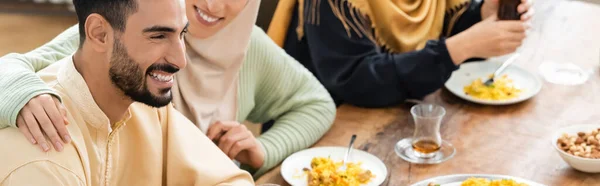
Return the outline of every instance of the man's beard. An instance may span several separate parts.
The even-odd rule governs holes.
[[[139,66],[127,53],[125,46],[115,37],[115,41],[112,56],[110,62],[110,66],[109,73],[112,83],[118,87],[124,94],[134,101],[143,103],[149,106],[156,107],[163,107],[170,103],[172,99],[171,88],[167,88],[159,90],[160,95],[153,95],[148,88],[146,81],[146,74],[155,70],[159,70],[171,73],[176,73],[179,69],[168,64],[153,64],[144,72]]]

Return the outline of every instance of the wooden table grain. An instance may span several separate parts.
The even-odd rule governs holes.
[[[444,106],[447,111],[441,128],[442,138],[453,144],[457,150],[456,156],[449,161],[436,165],[421,165],[409,163],[398,157],[394,151],[394,144],[401,139],[411,136],[414,129],[414,124],[409,112],[410,105],[406,104],[394,108],[378,109],[367,109],[344,105],[339,108],[336,120],[332,128],[315,146],[345,146],[351,134],[359,134],[355,146],[380,158],[387,166],[389,174],[383,185],[396,186],[406,186],[425,179],[442,175],[474,173],[483,174],[498,174],[516,176],[532,180],[551,186],[600,186],[600,174],[589,174],[576,171],[563,161],[552,147],[551,136],[558,128],[575,124],[600,124],[600,44],[600,1],[550,0],[539,0],[535,2],[536,15],[532,23],[533,27],[521,50],[521,57],[514,63],[538,75],[538,66],[544,62],[571,62],[594,72],[584,85],[570,86],[557,85],[545,82],[541,92],[532,99],[518,104],[506,106],[489,106],[479,105],[462,100],[443,89],[427,97],[424,101]],[[277,167],[258,179],[256,183],[274,183],[282,185],[288,185],[280,175],[280,168]]]

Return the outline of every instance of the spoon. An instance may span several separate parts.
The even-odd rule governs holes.
[[[484,83],[485,86],[490,86],[494,83],[494,79],[500,75],[504,70],[504,69],[517,59],[520,55],[519,53],[516,53],[503,63],[494,73],[491,78],[490,78],[486,81]]]
[[[350,141],[347,152],[346,152],[343,162],[343,166],[339,168],[341,169],[339,170],[345,171],[347,168],[346,164],[348,160],[348,158],[351,152],[353,145],[354,142],[356,138],[356,134],[353,134]]]

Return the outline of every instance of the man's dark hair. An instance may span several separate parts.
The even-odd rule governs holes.
[[[138,6],[137,0],[74,0],[73,2],[77,15],[79,23],[80,43],[80,47],[82,46],[86,37],[85,28],[85,22],[88,16],[94,13],[96,13],[104,17],[112,27],[118,31],[123,32],[125,28],[126,21],[129,16],[134,13],[137,12]]]

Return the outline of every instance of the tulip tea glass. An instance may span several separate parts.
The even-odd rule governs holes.
[[[403,139],[398,142],[395,147],[395,150],[398,156],[409,162],[421,164],[437,164],[445,161],[453,157],[455,153],[455,148],[450,143],[443,141],[440,132],[440,128],[442,120],[446,113],[445,109],[441,106],[432,104],[419,104],[412,107],[410,111],[415,123],[415,130],[412,137]]]

